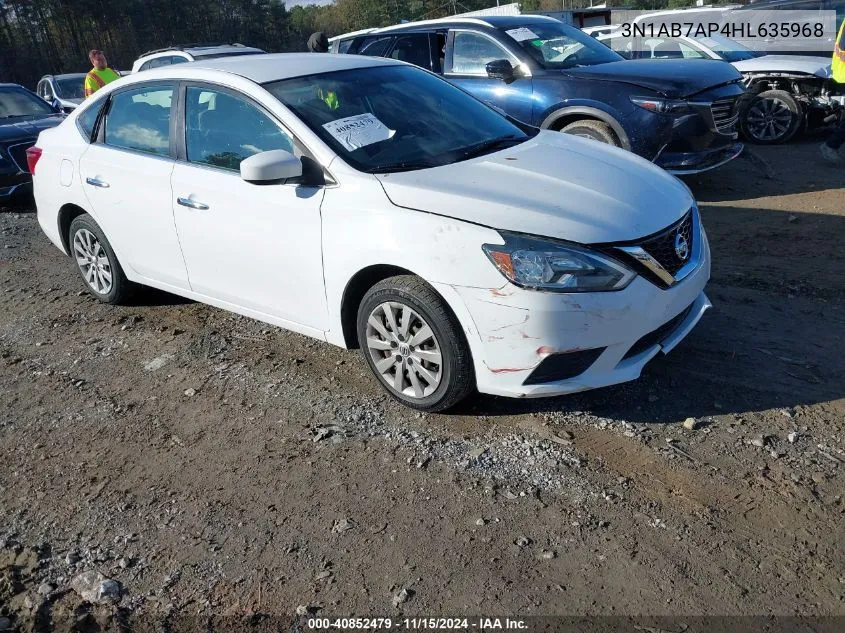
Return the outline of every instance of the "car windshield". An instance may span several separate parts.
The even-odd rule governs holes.
[[[84,96],[84,85],[85,75],[72,76],[60,78],[56,78],[57,89],[60,97],[66,99],[82,99]]]
[[[51,114],[55,111],[42,99],[31,93],[18,89],[8,89],[0,90],[0,119]]]
[[[515,40],[544,68],[559,69],[594,65],[622,60],[622,57],[592,37],[575,28],[560,23],[550,22],[532,23],[523,26],[506,29],[505,33]]]
[[[706,37],[693,38],[709,49],[715,52],[724,60],[728,62],[735,62],[748,60],[763,56],[765,53],[754,51],[731,39],[717,34]]]
[[[264,86],[300,118],[323,140],[346,161],[358,170],[373,173],[404,171],[445,165],[517,144],[535,133],[532,128],[521,128],[501,114],[442,79],[415,67],[402,65],[373,67],[339,71],[284,80]]]

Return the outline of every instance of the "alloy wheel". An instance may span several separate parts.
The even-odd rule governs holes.
[[[746,121],[748,131],[757,141],[774,141],[788,134],[793,124],[793,119],[795,115],[785,102],[776,98],[769,97],[755,99],[748,111]]]
[[[97,294],[106,295],[111,291],[113,283],[112,269],[105,250],[95,235],[86,229],[80,229],[74,233],[73,242],[73,249],[76,260],[86,282]]]
[[[440,345],[431,327],[420,314],[408,306],[398,302],[390,301],[378,305],[369,315],[366,328],[366,346],[377,372],[388,387],[394,391],[407,397],[419,399],[429,396],[437,390],[443,376],[443,359]]]

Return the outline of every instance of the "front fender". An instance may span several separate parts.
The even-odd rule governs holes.
[[[582,115],[586,118],[593,118],[602,121],[610,126],[619,139],[622,147],[627,150],[631,150],[631,144],[627,133],[619,122],[621,116],[617,113],[603,109],[594,104],[588,103],[575,104],[571,103],[565,104],[560,104],[549,109],[544,115],[540,125],[541,129],[550,129],[558,120],[575,115]]]

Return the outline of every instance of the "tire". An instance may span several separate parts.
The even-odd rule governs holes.
[[[798,101],[788,92],[781,90],[769,90],[760,93],[748,99],[740,111],[739,122],[741,132],[748,141],[759,144],[770,145],[785,143],[792,139],[802,127],[804,117],[802,108]]]
[[[450,408],[466,397],[474,387],[474,376],[470,351],[459,322],[443,300],[431,287],[418,277],[406,275],[388,278],[376,284],[366,292],[358,308],[357,329],[359,344],[366,363],[376,378],[392,397],[412,408],[429,412],[439,412]],[[424,331],[427,324],[430,336]],[[403,327],[408,331],[403,336]]]
[[[69,230],[68,242],[71,256],[75,262],[77,270],[82,278],[87,291],[101,302],[109,304],[121,304],[126,302],[135,291],[136,285],[128,280],[110,244],[99,226],[89,214],[82,214],[72,221]],[[100,267],[92,272],[92,263],[96,263]]]
[[[560,130],[561,132],[595,140],[617,147],[621,144],[612,129],[608,124],[597,120],[584,119],[573,122],[566,125]]]

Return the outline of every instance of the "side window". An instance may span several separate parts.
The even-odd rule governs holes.
[[[146,62],[145,62],[140,66],[139,71],[144,71],[153,68],[152,63],[157,60],[150,60]]]
[[[367,40],[361,46],[358,52],[361,55],[381,57],[385,55],[390,45],[393,40],[393,36],[389,36]]]
[[[110,146],[163,156],[169,155],[170,137],[171,104],[174,91],[173,87],[155,87],[123,91],[113,96],[110,107],[105,119],[104,142]]]
[[[169,58],[170,62],[168,63],[173,64],[187,63],[189,60],[181,56],[173,56]]]
[[[86,108],[76,119],[78,128],[79,128],[86,140],[90,142],[98,116],[102,106],[102,101]]]
[[[336,48],[336,52],[340,54],[345,54],[348,50],[354,40],[352,39],[348,39],[339,42],[335,44]]]
[[[246,100],[225,92],[196,87],[188,87],[186,98],[186,140],[187,158],[190,162],[237,171],[242,160],[260,152],[279,149],[295,153],[294,142],[272,119]]]
[[[494,60],[507,59],[511,60],[512,56],[503,48],[488,37],[473,32],[456,32],[454,37],[452,73],[458,74],[486,76],[486,64]]]
[[[390,58],[413,64],[428,70],[432,70],[429,37],[427,33],[416,33],[398,37],[392,50],[389,56]]]

